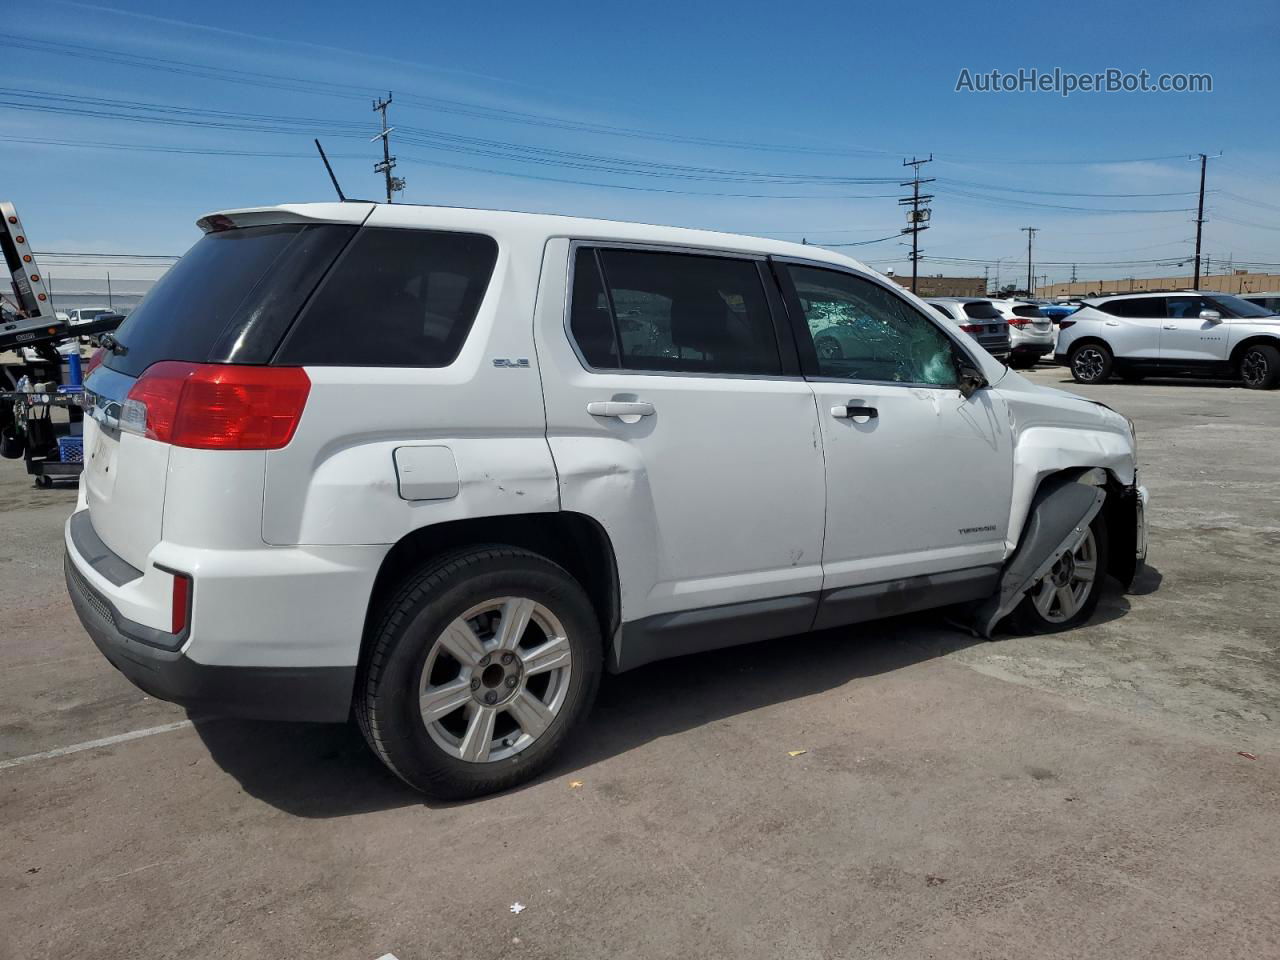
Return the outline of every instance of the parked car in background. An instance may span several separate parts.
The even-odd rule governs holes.
[[[67,310],[68,322],[73,326],[94,320],[101,316],[115,312],[107,307],[82,307]]]
[[[1124,295],[1086,300],[1079,311],[1061,322],[1054,361],[1068,365],[1076,382],[1099,384],[1115,374],[1126,380],[1139,380],[1148,375],[1239,378],[1247,388],[1270,389],[1280,384],[1280,317],[1266,308],[1232,295],[1210,292],[1185,291],[1174,293]]]
[[[1042,316],[1047,318],[1054,323],[1058,323],[1064,318],[1073,314],[1080,307],[1080,301],[1060,301],[1058,302],[1043,302],[1038,304]]]
[[[1042,315],[1040,305],[1024,301],[992,299],[991,303],[1008,320],[1011,347],[1009,361],[1011,366],[1018,368],[1031,368],[1041,357],[1054,353],[1055,331],[1052,321]]]
[[[1030,631],[1067,629],[1090,618],[1108,573],[1129,584],[1145,556],[1144,492],[1138,485],[1132,422],[1105,406],[1025,381],[909,293],[848,257],[816,247],[678,228],[482,210],[348,202],[228,211],[200,221],[206,233],[119,328],[86,378],[85,469],[65,534],[67,587],[80,619],[106,658],[145,691],[203,712],[344,723],[353,712],[371,747],[402,780],[436,797],[463,797],[514,786],[545,768],[573,730],[587,724],[601,671],[925,608],[970,602],[973,628],[987,637],[1002,621]],[[819,355],[816,338],[840,326],[841,357]]]
[[[934,298],[926,301],[944,317],[953,322],[962,330],[972,336],[993,356],[1001,360],[1009,359],[1011,349],[1010,326],[1004,314],[986,298]]]
[[[1259,306],[1273,314],[1280,314],[1280,292],[1264,292],[1260,293],[1239,294],[1239,298]]]

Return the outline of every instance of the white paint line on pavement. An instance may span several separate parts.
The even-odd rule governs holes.
[[[62,757],[80,752],[113,745],[169,732],[193,726],[192,720],[183,720],[155,727],[138,730],[89,741],[35,754],[0,761],[0,770],[6,769],[34,762]]]

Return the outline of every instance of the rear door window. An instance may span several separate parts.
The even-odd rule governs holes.
[[[781,374],[782,368],[774,323],[757,261],[707,255],[580,247],[575,257],[570,329],[585,362],[596,369],[740,375]]]
[[[359,233],[330,272],[289,333],[277,356],[277,363],[305,365],[440,367],[453,363],[472,326],[492,275],[498,252],[496,241],[486,235],[389,228],[365,228]]]
[[[1111,300],[1100,304],[1099,309],[1115,316],[1134,318],[1163,318],[1165,314],[1165,298],[1159,297],[1138,297],[1140,298]]]
[[[115,337],[125,350],[108,355],[104,365],[127,375],[137,377],[150,365],[161,360],[266,363],[302,302],[354,232],[355,227],[329,224],[283,224],[228,230],[206,234],[157,283],[117,330]]]

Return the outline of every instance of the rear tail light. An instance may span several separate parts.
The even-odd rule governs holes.
[[[982,332],[984,325],[982,324],[960,324],[959,327],[964,332],[972,334]]]
[[[121,411],[122,428],[173,445],[198,449],[279,449],[290,442],[303,412],[310,387],[309,378],[301,367],[262,367],[165,361],[149,366],[130,391]]]
[[[1034,322],[1029,318],[1016,316],[1009,318],[1008,323],[1012,326],[1019,328],[1027,326]]]
[[[1063,319],[1059,321],[1059,325],[1060,329],[1065,329],[1074,325],[1079,321],[1073,320]]]
[[[171,633],[180,634],[187,628],[191,603],[191,579],[189,575],[172,572],[173,579],[172,596]]]
[[[103,363],[106,353],[106,348],[102,347],[98,347],[91,355],[84,371],[84,376],[87,377],[95,369]]]

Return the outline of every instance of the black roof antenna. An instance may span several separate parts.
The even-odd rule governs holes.
[[[332,168],[322,147],[318,139],[314,139],[315,144],[338,196],[341,202],[346,202],[347,199],[342,190]]]

